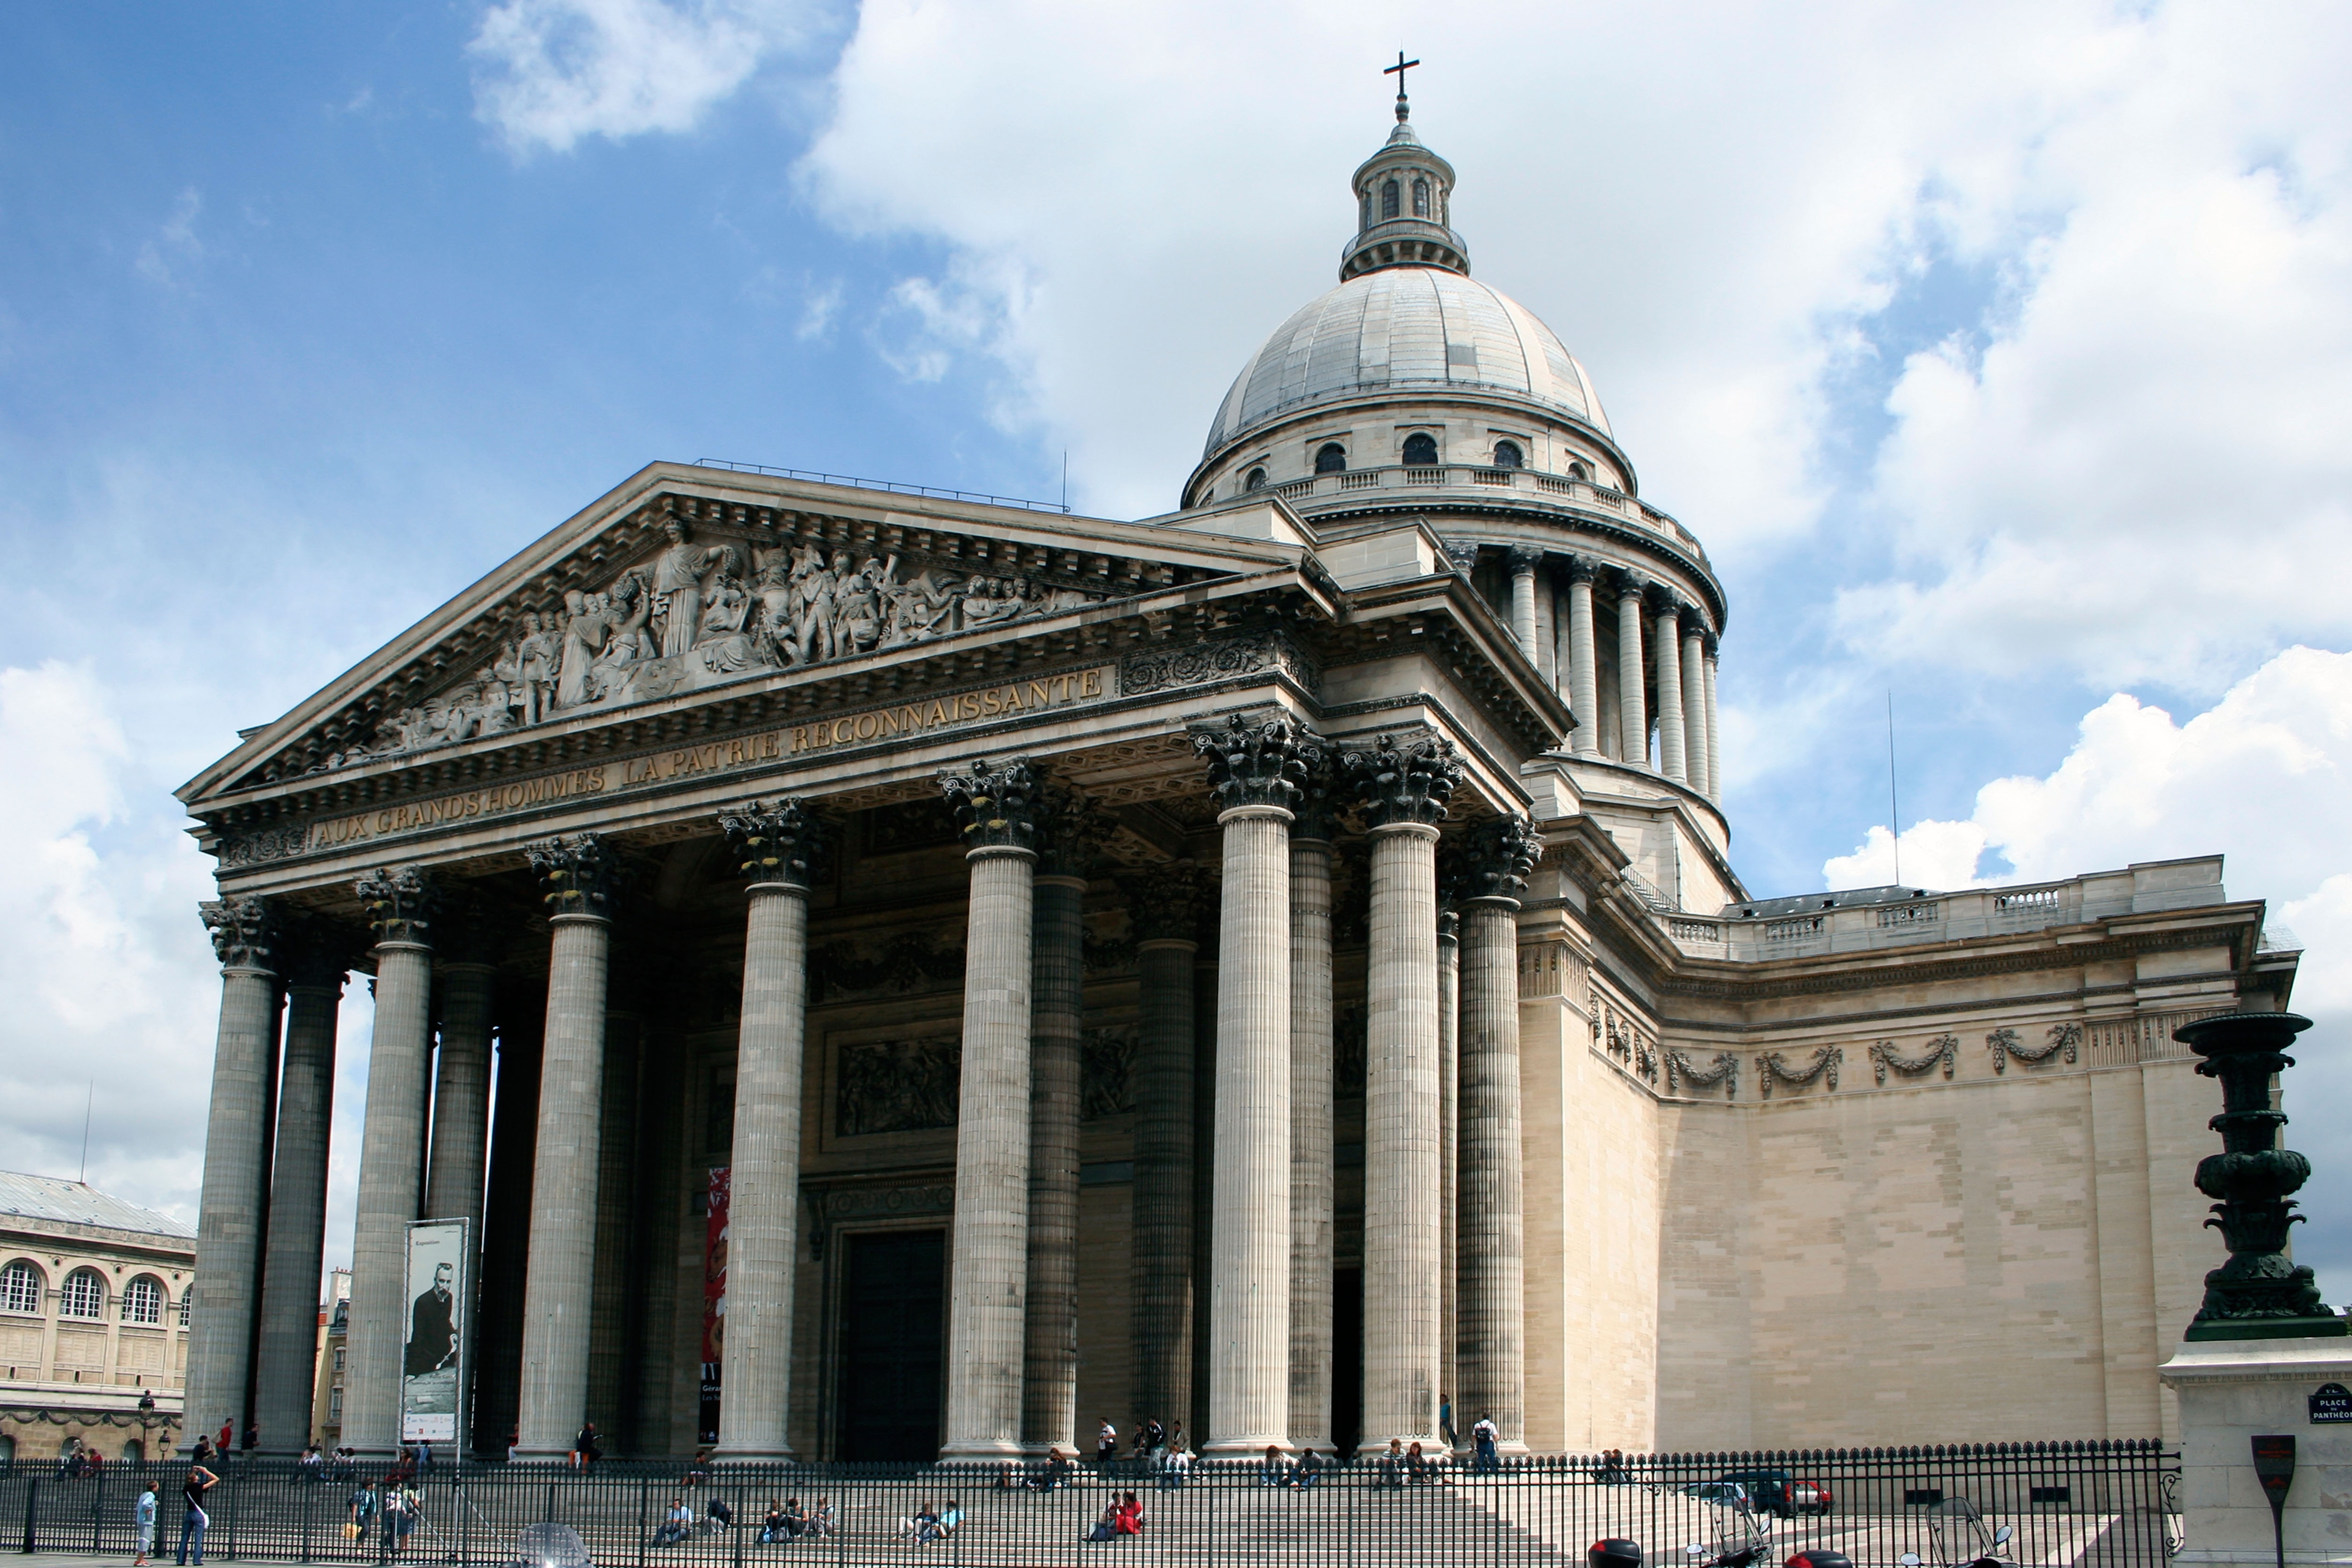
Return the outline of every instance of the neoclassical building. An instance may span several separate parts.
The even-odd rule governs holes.
[[[1534,1450],[2156,1436],[2165,1425],[2157,1377],[2220,1257],[2189,1180],[2213,1100],[2170,1031],[2205,1012],[2284,1003],[2295,969],[2210,860],[2150,863],[2031,887],[1751,897],[1732,867],[1716,683],[1729,601],[1695,533],[1647,503],[1584,369],[1543,322],[1477,277],[1450,217],[1454,171],[1418,141],[1400,99],[1397,129],[1357,173],[1339,283],[1270,336],[1222,402],[1177,511],[1129,523],[940,492],[709,464],[648,465],[237,747],[181,791],[221,883],[205,915],[225,966],[189,1390],[201,1418],[252,1408],[267,1445],[308,1431],[338,990],[359,969],[375,987],[349,1320],[342,1440],[390,1447],[407,1318],[401,1239],[414,1219],[467,1217],[481,1243],[467,1379],[476,1446],[557,1458],[592,1417],[621,1453],[997,1459],[1158,1416],[1216,1453],[1436,1439],[1441,1396]]]

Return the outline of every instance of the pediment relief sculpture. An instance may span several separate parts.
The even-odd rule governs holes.
[[[487,666],[390,716],[368,745],[335,752],[314,773],[406,755],[782,670],[818,664],[1066,612],[1112,596],[1018,576],[958,573],[887,550],[863,550],[807,541],[767,547],[731,536],[709,542],[685,518],[672,517],[665,521],[667,542],[653,557],[623,570],[602,591],[569,591],[561,613],[524,612]]]

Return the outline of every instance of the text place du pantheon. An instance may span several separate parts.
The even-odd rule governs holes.
[[[2286,1003],[2297,955],[2263,944],[2264,904],[2224,893],[2219,857],[2135,864],[2034,886],[1752,897],[1732,869],[1717,692],[1730,603],[1695,529],[1646,504],[1587,371],[1546,324],[1478,277],[1450,216],[1455,171],[1399,122],[1354,175],[1338,284],[1278,326],[1232,383],[1175,510],[1135,522],[707,464],[646,466],[236,748],[180,791],[220,882],[204,914],[224,966],[188,1377],[188,1431],[255,1422],[268,1449],[308,1435],[339,996],[356,970],[373,986],[341,1431],[362,1454],[432,1431],[485,1454],[559,1459],[591,1419],[611,1454],[998,1461],[1158,1418],[1211,1456],[1437,1442],[1490,1415],[1507,1451],[1685,1450],[2168,1434],[2158,1378],[2222,1253],[2190,1181],[2213,1099],[2172,1031],[2194,1017]]]

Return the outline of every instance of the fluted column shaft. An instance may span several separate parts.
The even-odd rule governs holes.
[[[790,1398],[807,983],[807,889],[791,881],[771,881],[750,885],[731,1152],[726,1324],[721,1375],[720,1458],[743,1460],[789,1458]]]
[[[419,1151],[424,1143],[423,1109],[430,1053],[431,948],[419,939],[394,939],[377,945],[374,1026],[371,1046],[352,1249],[353,1275],[347,1341],[343,1441],[363,1456],[387,1456],[398,1448],[398,1406],[403,1350],[409,1324],[406,1277],[407,1226],[420,1216]]]
[[[442,1017],[432,1129],[432,1154],[425,1205],[425,1218],[469,1219],[473,1244],[479,1249],[487,1168],[495,967],[487,965],[445,963],[442,968]]]
[[[953,1223],[943,1460],[1004,1458],[1020,1455],[1025,1309],[1034,851],[1015,844],[982,845],[971,850]]]
[[[323,1249],[338,1013],[343,977],[302,976],[289,986],[268,1218],[268,1262],[264,1278],[254,1417],[265,1451],[297,1453],[309,1440],[317,1360],[317,1315]]]
[[[1670,603],[1656,618],[1654,647],[1656,663],[1655,680],[1658,696],[1659,769],[1672,780],[1688,782],[1685,746],[1686,735],[1683,709],[1683,687],[1679,666],[1679,611]]]
[[[520,1448],[523,1458],[547,1459],[569,1454],[585,1415],[595,1248],[610,925],[600,914],[565,913],[553,915],[546,1030],[543,1049],[524,1309]]]
[[[1703,669],[1704,676],[1706,767],[1711,796],[1719,800],[1723,791],[1717,706],[1717,655],[1711,648],[1705,655]]]
[[[1712,795],[1712,777],[1707,763],[1706,727],[1703,638],[1695,622],[1682,627],[1680,669],[1686,773],[1692,789],[1702,795]]]
[[[191,1446],[196,1435],[215,1430],[221,1419],[240,1425],[246,1414],[265,1202],[270,1059],[278,1010],[278,978],[269,958],[266,905],[259,899],[238,899],[204,907],[224,965],[198,1218],[196,1301],[191,1319],[184,1441]],[[249,946],[224,934],[239,917],[248,923]]]
[[[1368,1282],[1364,1331],[1363,1445],[1366,1451],[1383,1448],[1391,1437],[1433,1443],[1436,1437],[1437,1354],[1441,1297],[1440,1030],[1436,941],[1435,827],[1419,822],[1395,822],[1372,829],[1367,1062],[1364,1276]]]
[[[1524,1231],[1516,899],[1487,897],[1469,901],[1463,909],[1461,970],[1461,1303],[1458,1339],[1457,1428],[1465,1432],[1483,1416],[1493,1418],[1503,1446],[1525,1448]]]
[[[1289,1442],[1293,1448],[1328,1450],[1332,1445],[1335,1154],[1332,1122],[1334,1022],[1332,999],[1331,845],[1323,839],[1294,836],[1290,844],[1291,1182],[1289,1360]]]
[[[1560,673],[1558,662],[1559,636],[1559,601],[1555,586],[1549,575],[1539,568],[1536,576],[1535,597],[1535,632],[1538,667],[1546,683],[1557,690],[1560,684]]]
[[[1088,879],[1074,874],[1040,874],[1034,881],[1031,1061],[1028,1270],[1022,1437],[1032,1450],[1076,1448],[1077,1268],[1085,931],[1083,904]]]
[[[1513,631],[1519,646],[1531,663],[1538,660],[1536,592],[1536,572],[1541,559],[1540,552],[1515,549],[1508,552],[1507,559],[1511,577],[1511,604]]]
[[[1146,937],[1137,945],[1141,1019],[1131,1223],[1135,1412],[1171,1425],[1188,1417],[1192,1385],[1193,1321],[1195,965],[1198,943],[1176,937]]]
[[[1223,860],[1218,989],[1215,1130],[1210,1293],[1212,1347],[1210,1427],[1203,1454],[1236,1458],[1287,1440],[1291,1143],[1289,810],[1274,805],[1243,805],[1221,812]]]
[[[1570,570],[1568,603],[1569,698],[1578,726],[1570,737],[1570,748],[1578,755],[1591,756],[1600,753],[1601,744],[1592,596],[1591,568],[1580,562]]]
[[[1645,702],[1643,644],[1643,589],[1637,580],[1628,579],[1620,590],[1618,674],[1620,694],[1621,761],[1638,766],[1648,764],[1648,722]]]
[[[1459,1306],[1459,1228],[1458,1224],[1460,1097],[1460,978],[1458,918],[1452,910],[1440,910],[1437,936],[1440,1105],[1440,1303],[1437,1361],[1442,1406],[1446,1396],[1459,1396],[1455,1353]],[[1464,1429],[1457,1409],[1454,1424],[1457,1435]]]

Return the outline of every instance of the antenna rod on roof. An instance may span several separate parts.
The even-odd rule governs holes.
[[[91,1112],[94,1103],[94,1078],[90,1081],[86,1099],[85,1124],[79,1184],[86,1185],[88,1152],[90,1128]]]
[[[1890,815],[1894,856],[1894,883],[1901,885],[1899,837],[1900,833],[1899,807],[1896,786],[1896,768],[1895,740],[1895,725],[1891,689],[1886,690],[1887,741],[1889,766]]]

